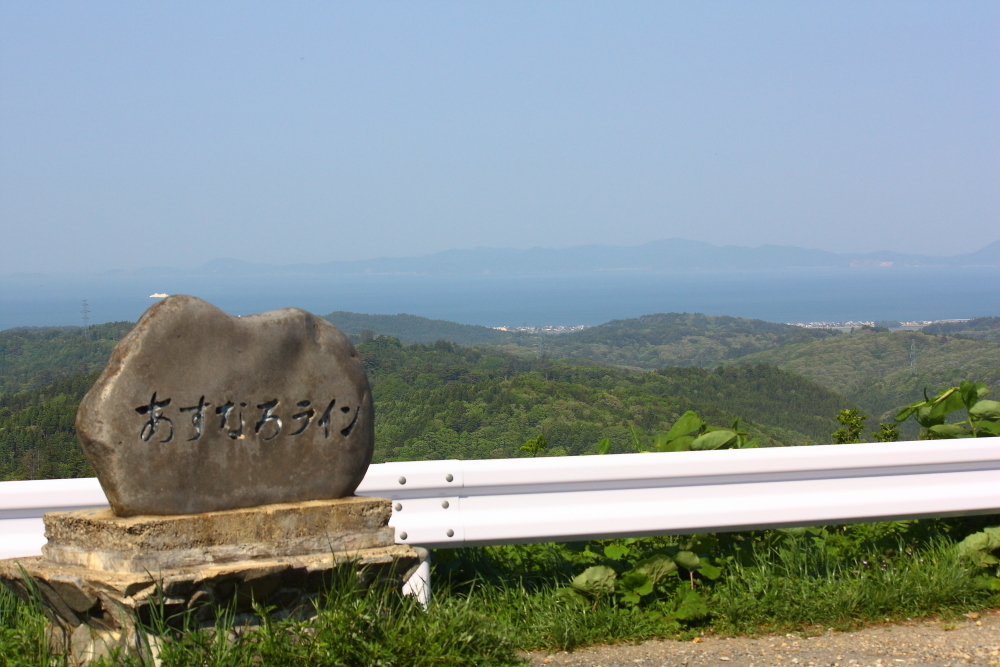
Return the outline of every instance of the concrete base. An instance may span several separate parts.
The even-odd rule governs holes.
[[[334,569],[346,562],[358,566],[363,585],[382,578],[399,585],[418,567],[418,555],[410,546],[394,544],[393,529],[386,525],[391,512],[390,500],[353,497],[339,500],[285,504],[194,515],[116,518],[108,509],[50,513],[44,517],[49,544],[43,548],[44,556],[0,561],[0,580],[24,600],[38,599],[51,622],[50,643],[53,650],[67,654],[71,665],[84,665],[117,649],[132,653],[149,650],[146,633],[155,617],[178,620],[186,616],[211,624],[217,609],[251,615],[254,604],[273,607],[278,617],[311,615],[313,599],[329,585]]]

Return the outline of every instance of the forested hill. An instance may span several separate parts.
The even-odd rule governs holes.
[[[988,341],[904,331],[891,332],[860,330],[850,334],[805,342],[798,342],[744,357],[739,363],[766,362],[808,378],[843,395],[868,411],[875,417],[884,421],[902,406],[921,399],[925,386],[932,393],[941,388],[956,385],[962,380],[985,382],[993,390],[989,398],[997,400],[1000,389],[1000,345]],[[915,357],[911,372],[911,351]]]
[[[744,419],[750,430],[772,445],[829,442],[836,411],[849,405],[843,398],[804,379],[765,365],[711,371],[695,368],[673,368],[647,373],[634,373],[563,360],[523,359],[489,350],[446,344],[404,346],[392,338],[379,338],[358,346],[373,385],[376,408],[377,456],[387,459],[480,458],[519,456],[517,449],[526,439],[543,432],[558,453],[580,454],[593,453],[600,438],[611,438],[614,451],[636,451],[629,426],[634,428],[645,446],[650,448],[653,434],[666,430],[683,411],[695,409],[712,423],[729,424],[737,415]]]
[[[922,331],[929,334],[948,335],[989,341],[1000,344],[1000,317],[981,317],[962,322],[945,322],[933,324],[923,327]]]
[[[380,314],[362,314],[343,311],[335,311],[323,317],[347,334],[358,338],[379,335],[395,337],[406,343],[432,343],[437,340],[445,340],[465,345],[480,345],[496,343],[511,336],[506,332],[483,326],[469,325],[443,320],[438,320],[407,314],[386,315]]]
[[[599,439],[611,438],[613,452],[636,451],[635,437],[641,448],[651,449],[654,434],[665,431],[685,410],[694,409],[711,424],[728,425],[739,415],[745,428],[769,446],[827,442],[836,426],[832,415],[849,405],[845,399],[801,377],[764,364],[712,370],[696,368],[670,368],[641,374],[567,360],[521,358],[492,349],[467,347],[441,341],[431,345],[405,345],[392,337],[379,337],[357,345],[373,385],[376,413],[376,461],[525,456],[518,448],[528,439],[544,433],[550,444],[550,455],[595,453]],[[0,479],[91,475],[76,442],[73,424],[78,401],[97,376],[93,373],[61,380],[38,390],[0,397]]]
[[[87,331],[79,327],[21,328],[0,331],[0,395],[39,388],[61,378],[76,374],[83,374],[103,368],[115,344],[133,326],[129,321],[91,325]]]
[[[323,316],[357,342],[378,335],[395,337],[406,343],[428,343],[444,340],[464,345],[507,345],[510,352],[523,355],[542,353],[549,356],[590,358],[617,365],[647,369],[689,365],[712,367],[723,362],[791,342],[820,339],[834,335],[830,331],[803,328],[751,319],[683,313],[654,314],[627,320],[617,320],[569,334],[541,335],[506,332],[482,326],[469,325],[406,314],[376,315],[336,311]],[[114,345],[133,325],[127,321],[90,326],[86,337],[80,327],[0,330],[0,394],[35,388],[72,373],[84,373],[103,367]]]
[[[0,395],[38,388],[63,377],[103,368],[115,344],[134,325],[130,321],[91,325],[86,332],[80,327],[19,328],[0,331]],[[374,315],[337,311],[323,317],[351,337],[354,342],[360,342],[363,336],[387,335],[395,337],[406,343],[430,343],[441,339],[465,345],[482,345],[517,339],[518,335],[482,326],[469,325],[405,314],[389,315]]]
[[[651,369],[669,366],[689,366],[712,367],[718,364],[790,343],[820,340],[836,336],[834,331],[823,329],[808,329],[790,325],[736,317],[681,313],[663,313],[622,320],[614,320],[604,324],[568,334],[546,337],[542,342],[544,352],[552,356],[590,358],[622,366]]]
[[[0,480],[88,477],[94,474],[77,441],[74,425],[77,407],[83,396],[97,378],[99,370],[85,375],[78,375],[56,381],[38,389],[0,396]]]

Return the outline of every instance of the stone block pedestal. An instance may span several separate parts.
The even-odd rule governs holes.
[[[108,508],[49,513],[44,517],[48,542],[41,557],[0,560],[0,580],[23,599],[38,598],[51,622],[50,644],[55,651],[67,653],[72,665],[84,665],[118,647],[126,651],[138,651],[144,639],[138,627],[149,624],[155,611],[161,609],[167,618],[189,612],[207,624],[219,608],[234,610],[236,614],[251,612],[254,603],[275,608],[278,616],[310,614],[313,599],[328,586],[334,569],[348,562],[358,567],[365,583],[384,578],[400,584],[418,564],[418,555],[410,546],[394,544],[394,530],[387,525],[392,509],[387,499],[349,497],[344,499],[281,504],[188,515],[116,517]]]

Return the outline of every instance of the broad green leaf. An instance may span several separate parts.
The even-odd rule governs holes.
[[[692,444],[695,440],[695,436],[684,435],[669,441],[664,440],[662,445],[657,444],[657,451],[663,452],[686,451],[690,450]]]
[[[981,397],[988,393],[988,387],[982,382],[976,382],[962,381],[959,388],[966,408],[970,408],[974,406]]]
[[[936,398],[931,408],[929,415],[930,419],[943,416],[951,412],[964,408],[965,406],[962,395],[957,388],[952,388],[942,393],[941,398]]]
[[[666,440],[669,441],[692,432],[700,428],[704,424],[694,411],[687,411],[676,421],[666,435]]]
[[[991,400],[979,400],[969,411],[970,416],[977,419],[1000,419],[1000,402]]]
[[[654,583],[650,577],[643,573],[632,570],[624,574],[619,580],[619,587],[624,591],[633,593],[640,596],[645,596],[653,591]]]
[[[1000,554],[1000,527],[992,527],[980,532],[969,535],[961,542],[957,546],[960,553],[969,558],[979,567],[987,567],[991,565],[1000,564],[1000,560],[994,552]]]
[[[895,421],[899,422],[903,421],[920,408],[925,406],[926,402],[925,401],[921,401],[909,405],[900,410],[895,417]]]
[[[605,556],[611,560],[620,560],[629,554],[629,546],[611,544],[605,547],[603,551]]]
[[[653,443],[653,450],[659,452],[666,451],[671,441],[667,439],[667,434],[661,433],[654,436]]]
[[[681,566],[689,570],[693,570],[697,568],[700,562],[699,557],[691,551],[680,551],[674,556],[674,560]]]
[[[598,443],[598,455],[605,455],[609,453],[611,446],[611,442],[609,438],[602,438]]]
[[[642,600],[639,594],[632,592],[624,592],[621,597],[622,602],[632,607],[636,606]]]
[[[698,571],[700,574],[711,580],[717,580],[721,575],[723,570],[719,567],[705,562],[699,566]]]
[[[690,620],[695,620],[706,617],[709,611],[706,600],[696,591],[692,590],[688,590],[681,595],[678,595],[677,606],[671,615],[676,619],[685,621]]]
[[[930,415],[932,408],[926,406],[917,409],[915,419],[920,425],[926,428],[943,423],[946,416],[942,415],[935,417],[931,417]]]
[[[943,438],[948,438],[967,437],[971,435],[971,430],[952,424],[933,425],[928,429],[933,433]]]
[[[978,400],[979,396],[978,388],[975,383],[967,381],[961,381],[959,389],[964,405],[967,409],[973,407]]]
[[[955,392],[959,391],[959,387],[948,387],[940,390],[931,398],[927,399],[930,404],[935,404],[946,398]],[[926,388],[925,386],[924,392],[925,398],[927,397]]]
[[[594,596],[599,596],[609,594],[613,592],[616,578],[616,573],[612,568],[605,566],[593,566],[588,568],[578,575],[572,581],[572,587],[579,591]]]
[[[719,542],[719,538],[715,536],[715,533],[697,533],[691,536],[688,540],[680,545],[681,551],[692,551],[697,554],[706,554],[717,546]]]
[[[690,551],[696,553],[709,553],[718,543],[717,535],[710,533],[692,535],[689,540],[680,546],[682,551]]]
[[[979,437],[993,437],[1000,436],[1000,423],[988,421],[980,421],[976,423],[979,430]]]
[[[633,571],[640,572],[649,577],[654,583],[658,582],[664,577],[677,572],[678,567],[674,560],[664,555],[658,554],[642,560],[635,564]]]
[[[737,435],[735,432],[727,429],[721,429],[719,430],[711,431],[698,436],[691,444],[691,450],[711,450],[720,448],[736,439]]]

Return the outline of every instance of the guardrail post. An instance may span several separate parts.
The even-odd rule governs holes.
[[[413,547],[420,559],[420,561],[417,567],[404,583],[402,590],[402,594],[416,597],[426,611],[429,604],[431,593],[431,577],[430,564],[431,556],[429,550],[421,547]]]

